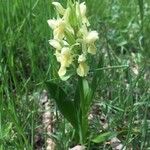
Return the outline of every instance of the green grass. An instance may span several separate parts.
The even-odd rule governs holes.
[[[96,93],[95,101],[106,116],[109,126],[108,131],[117,131],[119,139],[128,147],[133,147],[133,149],[147,150],[150,149],[150,73],[150,51],[149,47],[150,43],[150,0],[112,0],[86,0],[88,8],[88,14],[91,26],[99,32],[100,38],[97,45],[98,49],[97,57],[95,57],[96,61],[101,60],[101,66],[105,68],[98,70],[101,79]],[[47,42],[51,37],[51,31],[47,24],[47,20],[55,16],[54,10],[51,4],[51,0],[0,0],[0,150],[21,150],[25,149],[30,150],[34,149],[34,136],[36,133],[36,129],[40,124],[40,119],[38,109],[39,104],[38,97],[40,93],[44,88],[44,81],[57,78],[56,69],[57,65],[52,53],[53,51]],[[65,128],[69,128],[67,123],[63,121],[58,121],[55,136],[58,140],[55,141],[61,146],[56,149],[66,150],[68,146],[73,145],[70,141],[71,137],[69,133],[64,133]],[[95,129],[91,129],[91,133],[100,134],[101,125],[95,122]],[[95,146],[94,144],[95,149],[111,149],[110,146],[106,147],[103,142]],[[138,64],[138,75],[134,74],[133,70]],[[91,61],[92,68],[96,69],[95,60]],[[130,66],[118,68],[116,67],[108,68],[108,66]],[[65,0],[60,1],[65,5]],[[73,90],[73,85],[68,84]],[[61,137],[65,137],[63,141]]]

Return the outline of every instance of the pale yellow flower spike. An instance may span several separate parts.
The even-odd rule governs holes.
[[[87,10],[87,8],[84,1],[81,3],[77,2],[70,7],[69,5],[66,9],[58,2],[52,2],[52,3],[55,7],[58,14],[59,14],[57,18],[58,19],[51,19],[47,21],[49,26],[53,31],[53,39],[49,40],[49,44],[53,47],[55,48],[54,56],[55,55],[57,60],[60,64],[60,69],[59,67],[58,75],[60,76],[61,80],[66,80],[72,75],[67,72],[70,68],[68,67],[72,67],[77,65],[76,63],[78,60],[78,66],[79,67],[75,68],[78,75],[82,77],[88,76],[87,75],[89,71],[89,67],[87,63],[86,57],[88,57],[90,53],[92,55],[96,54],[96,50],[95,41],[99,39],[98,32],[96,31],[90,31],[88,30],[89,22],[86,16]],[[75,6],[75,13],[73,14],[77,22],[75,23],[80,27],[78,28],[74,28],[74,21],[71,17],[73,9],[71,8]],[[76,46],[74,45],[77,45],[83,49],[80,50],[75,50]],[[75,56],[79,56],[77,61],[77,57]],[[82,52],[83,54],[80,53]],[[89,53],[88,55],[86,54]]]

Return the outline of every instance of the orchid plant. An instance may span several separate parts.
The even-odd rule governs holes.
[[[55,99],[57,105],[60,111],[69,122],[71,123],[75,130],[75,136],[77,140],[80,144],[85,144],[87,139],[88,129],[88,114],[90,109],[91,103],[93,99],[95,90],[98,83],[98,78],[96,73],[93,73],[93,78],[91,82],[86,79],[89,73],[90,67],[88,60],[96,54],[96,49],[95,42],[99,39],[98,32],[90,29],[90,24],[86,16],[87,10],[85,2],[80,3],[74,1],[68,0],[67,4],[67,8],[65,8],[58,2],[52,2],[55,8],[57,14],[57,18],[51,19],[47,21],[49,25],[53,32],[53,39],[49,39],[49,43],[54,49],[54,54],[59,64],[58,74],[62,82],[68,82],[69,78],[71,78],[74,74],[78,79],[77,87],[74,94],[74,98],[70,98],[65,92],[58,84],[50,82],[47,83],[51,96]]]

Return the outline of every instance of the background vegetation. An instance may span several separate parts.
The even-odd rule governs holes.
[[[102,69],[98,72],[101,78],[95,99],[95,103],[100,110],[106,116],[108,123],[107,131],[116,131],[123,144],[136,150],[150,150],[150,61],[150,1],[148,0],[86,0],[89,18],[92,28],[98,30],[100,38],[98,42],[98,52],[96,58],[91,62],[92,68],[96,69],[95,61],[100,60]],[[47,24],[48,19],[55,17],[54,10],[51,4],[51,0],[0,0],[0,150],[13,150],[34,149],[34,138],[37,128],[40,124],[40,116],[38,111],[39,107],[39,95],[44,88],[44,81],[51,80],[58,77],[56,68],[57,64],[52,54],[53,51],[47,42],[50,39],[51,31]],[[69,134],[64,134],[64,129],[69,128],[69,125],[63,121],[58,120],[57,126],[58,130],[54,134],[56,141],[59,146],[57,149],[65,150],[72,145]],[[104,130],[95,116],[91,131],[99,135],[101,130]],[[93,149],[112,149],[103,143],[93,146]],[[62,0],[60,2],[65,5],[66,1]],[[73,89],[73,83],[68,86]],[[117,68],[117,66],[127,66]]]

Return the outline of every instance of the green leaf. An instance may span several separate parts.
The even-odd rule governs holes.
[[[69,100],[67,95],[63,89],[58,85],[54,83],[50,82],[46,82],[47,88],[51,97],[54,99],[57,105],[59,110],[66,119],[71,123],[74,128],[77,128],[78,127],[77,122],[77,118],[75,109],[73,101]]]
[[[106,141],[116,136],[118,134],[115,132],[107,132],[105,133],[101,133],[103,134],[99,135],[92,140],[92,142],[97,143],[105,142]]]
[[[76,109],[78,112],[80,108],[82,111],[82,115],[86,115],[88,112],[87,107],[88,109],[88,104],[87,102],[89,94],[91,91],[87,80],[83,78],[80,78],[79,76],[77,87],[75,93],[74,101],[76,108]]]
[[[93,99],[94,99],[95,94],[96,90],[99,85],[101,80],[103,79],[103,74],[104,76],[103,71],[104,70],[94,71],[93,69],[93,74],[94,72],[93,76],[90,86],[91,90],[90,88],[90,93],[88,95],[89,99],[88,97],[88,103],[87,101],[89,108],[91,104]],[[103,55],[100,55],[98,65],[97,63],[97,68],[102,68],[103,64]]]
[[[76,88],[74,98],[74,102],[77,112],[79,112],[81,99],[82,95],[81,96],[82,91],[82,87],[81,86],[82,82],[80,81],[83,81],[79,78],[78,77],[78,82]]]
[[[78,82],[75,93],[74,102],[77,113],[78,119],[79,131],[80,139],[80,143],[84,142],[86,140],[88,128],[88,110],[89,112],[88,108],[89,108],[87,105],[88,93],[89,95],[90,90],[89,86],[88,81],[84,78],[79,77],[78,80]]]

